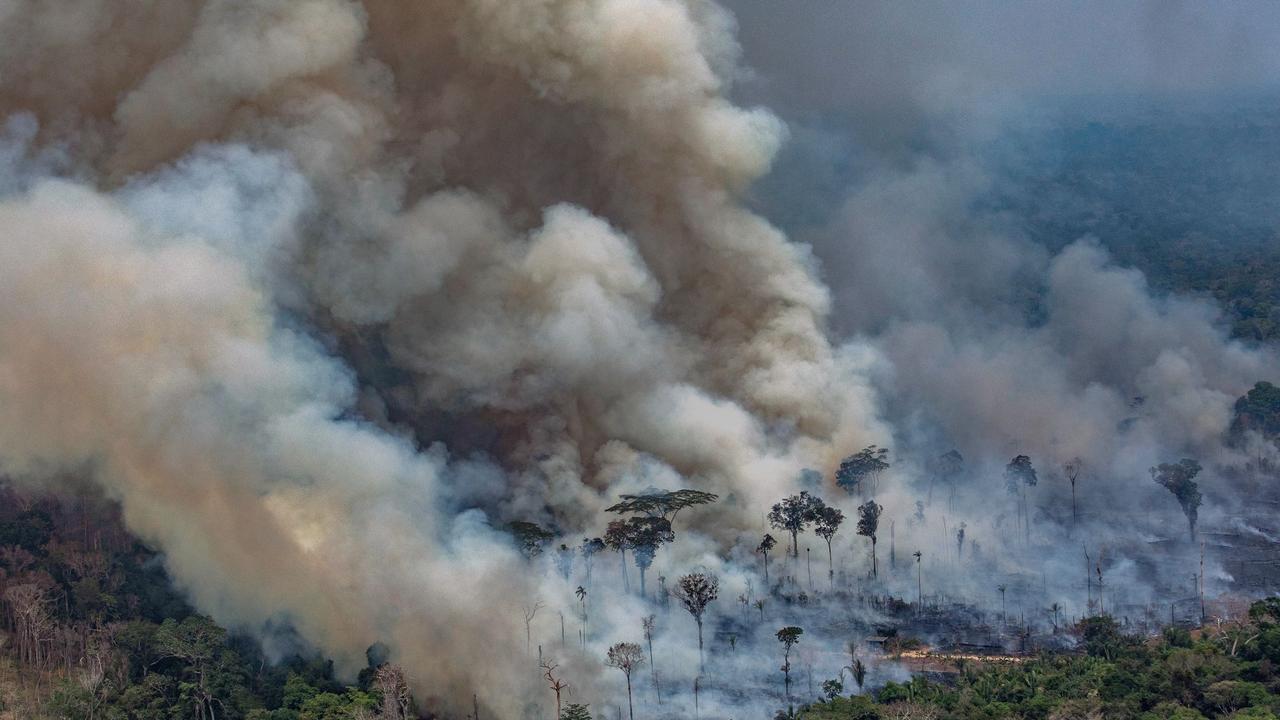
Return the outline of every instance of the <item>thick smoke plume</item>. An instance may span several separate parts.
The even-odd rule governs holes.
[[[829,478],[844,456],[873,443],[903,451],[883,481],[884,524],[896,520],[898,554],[938,541],[940,512],[908,522],[934,454],[960,447],[980,488],[995,487],[1007,458],[1028,452],[1047,473],[1077,455],[1089,459],[1098,508],[1107,497],[1156,497],[1145,468],[1185,452],[1228,464],[1236,452],[1221,443],[1234,397],[1276,369],[1272,353],[1227,342],[1208,304],[1151,295],[1141,274],[1114,265],[1099,244],[1085,239],[1055,254],[971,207],[992,180],[969,150],[1001,129],[1012,104],[1004,91],[1034,92],[1057,78],[1011,76],[995,90],[974,80],[984,67],[1046,67],[989,58],[973,73],[944,74],[931,56],[876,81],[849,69],[877,55],[840,62],[848,76],[810,72],[800,45],[751,51],[766,4],[742,4],[752,74],[743,65],[734,16],[711,0],[170,0],[163,2],[9,0],[0,10],[0,471],[31,485],[90,477],[121,503],[131,528],[157,547],[200,611],[271,641],[286,626],[353,674],[371,643],[385,641],[431,708],[469,708],[475,693],[493,717],[519,717],[532,681],[521,606],[548,599],[537,637],[548,638],[555,611],[574,617],[573,581],[528,569],[501,527],[514,520],[536,521],[571,538],[600,533],[600,512],[622,492],[677,485],[721,494],[715,510],[690,510],[680,543],[657,562],[672,573],[702,563],[721,573],[726,605],[752,580],[761,514],[813,467]],[[860,174],[814,192],[831,204],[791,242],[745,199],[751,191],[765,209],[812,201],[759,186],[789,131],[757,98],[796,107],[794,147],[825,152],[844,129],[861,142]],[[612,641],[638,638],[639,600],[620,596],[593,606],[590,659]],[[990,551],[1000,539],[988,501],[973,495],[947,511]],[[795,97],[772,86],[770,59],[839,91]],[[892,27],[919,39],[913,19],[882,10],[848,26],[875,39]],[[1242,41],[1240,55],[1202,69],[1199,84],[1212,83],[1273,48]],[[673,669],[698,666],[687,643],[659,638]],[[1119,56],[1126,90],[1143,83],[1146,57]],[[977,31],[955,17],[941,48],[968,47]],[[599,664],[563,658],[587,695]],[[827,112],[849,123],[835,132],[802,121]],[[1077,567],[1065,553],[1037,567]],[[812,17],[788,5],[793,30]],[[930,554],[931,578],[950,572]],[[815,188],[819,169],[793,187]],[[1021,314],[1034,295],[1036,322]]]
[[[286,624],[352,672],[371,643],[386,640],[424,693],[455,702],[511,681],[523,649],[512,599],[538,595],[497,526],[521,517],[577,529],[620,488],[661,472],[726,496],[725,534],[741,526],[803,467],[832,465],[841,448],[881,438],[866,386],[825,336],[829,298],[806,252],[740,203],[740,194],[766,170],[785,132],[772,114],[733,106],[724,95],[739,66],[731,18],[711,2],[568,0],[543,3],[286,0],[137,3],[86,0],[67,4],[8,2],[0,15],[0,112],[7,117],[0,248],[0,453],[5,473],[31,483],[87,473],[120,500],[132,529],[158,546],[197,607],[238,628]],[[518,698],[486,698],[509,717]]]

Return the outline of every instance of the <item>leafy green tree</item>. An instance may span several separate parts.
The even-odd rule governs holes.
[[[197,720],[214,719],[216,713],[225,716],[231,688],[239,684],[242,679],[234,654],[225,647],[226,631],[204,616],[193,615],[180,622],[170,619],[161,624],[154,637],[156,655],[161,660],[172,660],[179,664],[179,692],[189,703]]]
[[[1234,417],[1231,425],[1230,432],[1233,438],[1238,438],[1250,431],[1258,432],[1269,438],[1280,438],[1280,387],[1262,380],[1236,401],[1234,408]]]
[[[560,716],[560,720],[592,720],[592,716],[589,712],[587,705],[579,704],[569,704],[563,710]]]

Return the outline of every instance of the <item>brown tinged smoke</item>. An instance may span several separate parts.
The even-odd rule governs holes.
[[[500,602],[537,592],[513,570],[517,554],[479,516],[454,509],[479,506],[494,526],[518,516],[582,523],[646,462],[665,466],[731,498],[741,526],[804,465],[831,466],[842,448],[885,439],[854,363],[826,340],[828,297],[806,252],[740,204],[739,194],[767,168],[784,130],[768,112],[734,107],[724,96],[739,67],[731,17],[711,2],[589,0],[424,2],[301,0],[46,3],[19,0],[0,9],[0,115],[10,119],[0,161],[0,461],[6,474],[37,483],[70,471],[88,473],[121,502],[132,529],[164,550],[171,570],[199,608],[225,623],[254,629],[283,619],[350,671],[372,641],[388,640],[416,687],[449,703],[509,681],[521,655],[519,622]],[[506,475],[496,488],[464,482],[447,448],[480,445],[457,428],[483,427],[496,438],[487,448]],[[313,336],[377,357],[354,372]],[[438,433],[398,420],[443,416]]]

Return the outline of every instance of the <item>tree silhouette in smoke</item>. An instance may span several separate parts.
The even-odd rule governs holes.
[[[872,577],[878,577],[878,571],[876,555],[876,550],[878,523],[883,507],[872,499],[858,507],[859,516],[857,534],[870,538],[872,553]]]
[[[776,545],[776,539],[771,535],[766,533],[763,537],[760,543],[756,549],[756,552],[764,556],[764,577],[766,585],[766,591],[768,584],[768,572],[769,554]]]
[[[616,520],[609,523],[603,536],[603,542],[606,547],[620,554],[620,566],[624,582],[624,591],[630,593],[629,578],[626,568],[626,552],[633,547],[634,536],[630,527],[625,520]]]
[[[781,501],[773,505],[768,515],[768,520],[773,528],[790,533],[792,538],[792,558],[798,558],[798,534],[804,531],[808,526],[816,521],[818,512],[822,504],[821,500],[811,495],[806,490],[799,493],[785,498]]]
[[[695,620],[698,631],[698,641],[700,657],[700,666],[704,666],[703,643],[703,622],[706,611],[711,602],[717,599],[719,590],[719,582],[717,576],[708,572],[699,571],[681,576],[678,580],[673,594],[681,605]]]
[[[953,504],[958,481],[964,470],[964,458],[958,450],[953,449],[936,457],[929,462],[928,467],[930,474],[930,481],[928,498],[931,502],[934,480],[940,480],[948,487],[948,507]]]
[[[1187,519],[1191,540],[1195,540],[1198,510],[1202,502],[1202,495],[1195,480],[1202,468],[1195,459],[1185,458],[1176,463],[1161,464],[1149,470],[1153,480],[1174,495]]]
[[[804,631],[800,627],[792,626],[787,626],[777,631],[776,636],[779,642],[783,644],[784,650],[784,662],[780,668],[784,674],[784,685],[786,698],[790,701],[790,664],[789,659],[792,648],[799,642],[800,637]]]
[[[641,494],[621,494],[619,502],[605,509],[606,512],[622,513],[638,513],[655,517],[663,517],[673,523],[680,510],[693,506],[712,503],[720,497],[712,493],[688,489],[665,492],[655,490]]]
[[[529,560],[541,555],[546,544],[555,538],[555,533],[542,527],[535,523],[526,521],[514,521],[508,524],[508,528],[522,554]]]
[[[825,541],[828,548],[829,558],[829,580],[834,583],[834,569],[832,547],[832,540],[845,519],[843,512],[837,508],[824,504],[817,510],[814,532]]]
[[[646,596],[646,572],[651,565],[659,547],[674,540],[674,533],[668,520],[662,517],[646,517],[629,518],[626,522],[626,528],[629,538],[629,544],[632,549],[634,562],[639,570],[641,595]]]
[[[852,495],[868,484],[873,485],[880,474],[891,466],[888,461],[889,449],[872,445],[844,459],[836,472],[836,484]],[[873,486],[872,492],[876,491]]]
[[[1027,540],[1030,538],[1029,517],[1029,509],[1027,503],[1026,488],[1037,486],[1038,478],[1037,473],[1029,456],[1020,454],[1016,456],[1006,465],[1005,472],[1006,487],[1010,494],[1018,499],[1019,511]]]
[[[632,685],[631,681],[633,672],[644,663],[644,652],[641,646],[635,643],[620,642],[613,645],[608,649],[605,664],[610,667],[616,668],[623,672],[626,680],[629,710],[629,717],[634,720],[634,712],[632,700]]]

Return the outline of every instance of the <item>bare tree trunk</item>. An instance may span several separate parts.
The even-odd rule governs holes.
[[[632,690],[630,673],[626,673],[629,713],[630,720],[634,720],[634,712],[632,698]]]
[[[700,671],[705,671],[705,662],[703,650],[703,624],[701,618],[697,618],[698,637],[700,662]]]

